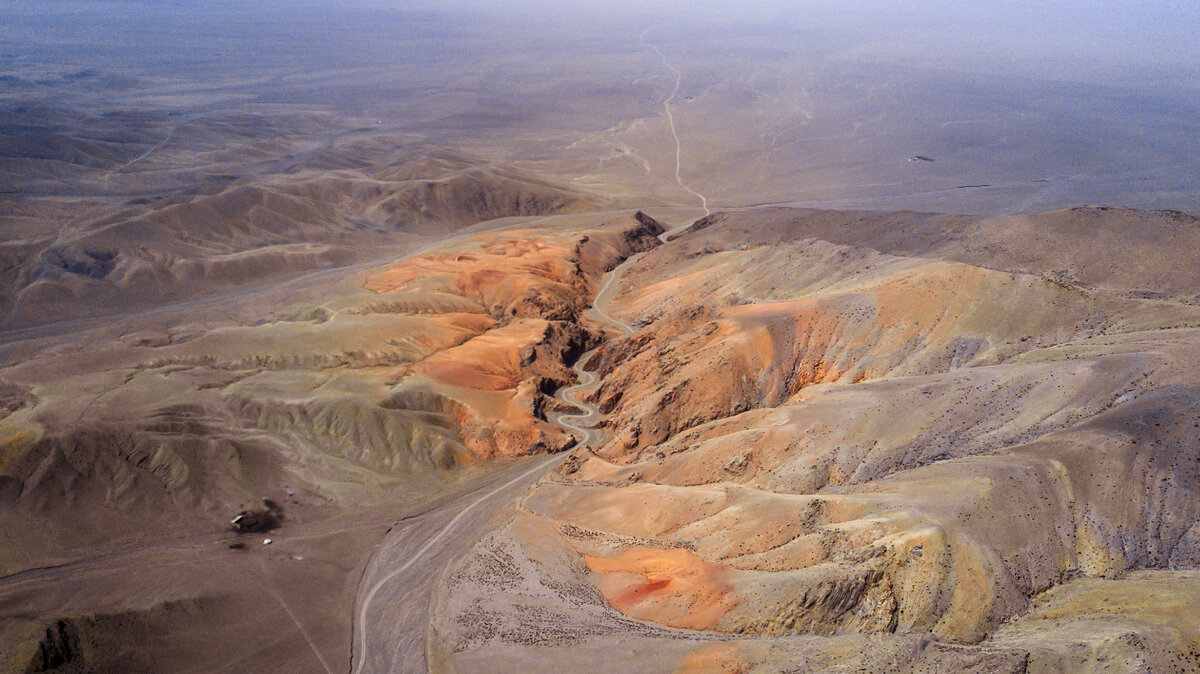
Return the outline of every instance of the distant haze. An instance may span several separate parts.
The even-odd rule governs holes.
[[[772,0],[732,3],[713,0],[650,2],[635,0],[603,0],[575,8],[553,0],[483,1],[467,0],[443,5],[464,12],[520,13],[568,24],[574,20],[619,19],[674,21],[685,24],[717,26],[756,25],[768,31],[766,40],[788,31],[847,56],[911,66],[926,66],[1062,78],[1099,83],[1135,84],[1138,77],[1166,77],[1190,88],[1200,88],[1200,41],[1195,38],[1200,21],[1200,3],[1177,0],[1150,2],[1142,0],[1071,0],[1052,2],[1021,0]]]
[[[554,0],[458,0],[442,3],[390,2],[383,0],[281,2],[273,0],[258,2],[72,1],[0,2],[0,40],[6,51],[43,40],[53,51],[43,56],[69,58],[142,44],[144,58],[163,58],[162,48],[180,51],[257,47],[269,58],[275,38],[290,37],[306,48],[298,51],[317,60],[363,57],[356,42],[371,44],[392,36],[402,39],[415,18],[422,18],[425,32],[449,21],[515,39],[591,37],[604,33],[617,42],[630,36],[616,33],[623,26],[634,35],[651,22],[671,22],[700,30],[757,28],[765,41],[784,39],[811,42],[812,46],[844,58],[918,67],[933,67],[1127,85],[1170,83],[1194,89],[1200,88],[1200,40],[1195,39],[1200,20],[1200,3],[1177,0],[1150,2],[1131,0],[1042,2],[937,0],[771,0],[756,2],[604,0],[586,3],[565,3]]]
[[[115,111],[153,113],[160,131],[121,129],[123,135],[153,144],[174,129],[221,114],[252,112],[278,139],[285,115],[327,114],[320,137],[334,139],[338,128],[388,130],[411,145],[449,147],[476,157],[507,161],[615,198],[693,200],[673,179],[675,151],[663,107],[679,72],[678,96],[671,103],[680,140],[680,174],[719,207],[780,203],[843,207],[896,207],[956,212],[1035,212],[1079,204],[1115,204],[1143,208],[1200,209],[1200,39],[1200,2],[1032,2],[940,0],[813,0],[752,2],[609,0],[573,4],[549,0],[452,0],[443,3],[373,0],[212,0],[184,3],[155,0],[50,0],[0,3],[0,125],[73,138],[96,121],[47,126],[43,106],[81,118]],[[937,161],[914,164],[905,160],[918,154]]]

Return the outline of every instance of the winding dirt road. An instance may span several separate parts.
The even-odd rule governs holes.
[[[384,541],[364,573],[354,620],[353,672],[424,672],[428,670],[426,648],[430,606],[435,587],[445,567],[469,552],[476,542],[492,527],[495,513],[514,501],[566,455],[524,460],[481,479],[480,485],[464,497],[396,526]],[[597,406],[585,401],[586,392],[597,384],[597,374],[582,369],[594,350],[578,358],[574,366],[579,382],[556,392],[556,399],[585,411],[579,414],[554,414],[550,420],[575,433],[581,446],[595,446],[603,432],[593,426],[602,416]],[[633,326],[609,316],[605,308],[619,283],[622,270],[640,256],[634,255],[605,276],[590,316],[628,335],[633,333]]]
[[[515,500],[564,458],[565,454],[522,461],[482,478],[478,487],[464,497],[397,525],[383,542],[364,573],[354,619],[353,672],[427,672],[427,632],[434,589],[445,568],[470,551],[477,541],[493,527],[496,513]],[[550,420],[573,432],[578,438],[578,446],[595,447],[604,433],[594,425],[603,417],[597,406],[584,400],[588,391],[597,385],[597,374],[583,369],[595,349],[580,356],[574,366],[579,382],[558,390],[555,398],[584,412],[553,415]],[[610,315],[607,309],[618,289],[623,270],[643,256],[639,252],[606,274],[588,315],[628,336],[634,333],[633,326]],[[664,243],[691,223],[686,223],[661,234],[659,238]]]
[[[351,672],[428,672],[428,629],[433,592],[445,567],[469,552],[478,540],[493,526],[496,513],[513,502],[563,458],[564,454],[522,461],[482,478],[480,485],[464,497],[398,525],[388,535],[364,572],[355,613]],[[598,384],[597,374],[583,369],[596,349],[579,356],[573,368],[578,378],[577,384],[557,390],[555,398],[584,412],[552,415],[550,420],[577,435],[579,447],[595,447],[604,432],[594,426],[603,416],[596,405],[585,401],[586,393]],[[630,257],[605,275],[588,316],[615,329],[623,336],[633,335],[635,327],[608,314],[609,304],[618,291],[623,270],[644,256],[643,252]],[[658,48],[649,44],[675,76],[675,86],[663,104],[675,145],[675,181],[686,191],[699,199],[705,216],[711,214],[706,196],[692,189],[680,178],[681,146],[670,105],[681,85],[681,75]],[[658,236],[662,244],[691,224],[686,222]]]
[[[561,454],[517,463],[485,477],[476,491],[429,512],[399,524],[387,536],[364,573],[354,621],[353,672],[427,672],[426,652],[427,629],[433,591],[444,569],[465,554],[488,529],[497,510],[511,502],[561,459]]]

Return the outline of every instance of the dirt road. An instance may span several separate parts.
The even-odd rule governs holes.
[[[396,526],[382,543],[364,573],[355,613],[352,672],[427,672],[426,645],[430,606],[436,585],[446,566],[466,554],[493,524],[495,513],[514,501],[563,458],[559,455],[522,461],[486,477],[488,483],[460,499]],[[597,384],[596,375],[583,369],[593,351],[580,356],[574,367],[579,382],[556,392],[556,399],[583,410],[581,414],[555,415],[551,420],[576,434],[581,446],[595,446],[603,432],[593,426],[602,416],[597,406],[584,400],[587,391]],[[589,315],[615,328],[623,335],[633,334],[634,327],[607,314],[608,304],[617,289],[622,271],[641,256],[635,255],[606,274]],[[677,227],[659,237],[664,241],[683,227]]]

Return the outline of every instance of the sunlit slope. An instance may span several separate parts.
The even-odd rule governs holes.
[[[5,230],[0,236],[0,309],[9,327],[23,327],[83,317],[137,311],[220,291],[232,291],[365,259],[378,259],[382,252],[442,238],[449,233],[484,220],[587,210],[600,203],[597,198],[510,167],[377,132],[343,130],[335,139],[315,140],[302,131],[322,129],[317,120],[213,117],[165,128],[131,121],[91,130],[98,138],[82,138],[71,132],[68,118],[59,125],[29,127],[2,138],[0,167],[12,170],[11,194],[5,196]],[[36,176],[48,170],[57,181],[43,186]]]
[[[1155,264],[1196,235],[1185,215],[1089,210],[1002,221],[1043,246],[1030,248],[1005,238],[997,222],[902,214],[783,212],[722,216],[647,255],[630,269],[612,312],[644,328],[602,349],[595,360],[604,378],[596,396],[614,433],[593,452],[577,451],[558,476],[539,485],[508,530],[480,546],[480,556],[524,554],[519,593],[550,598],[509,601],[576,616],[562,629],[605,635],[619,632],[605,606],[649,624],[719,633],[734,641],[722,656],[731,663],[800,662],[784,641],[752,647],[736,641],[743,636],[890,634],[877,648],[898,657],[913,630],[948,644],[983,644],[982,650],[945,649],[902,660],[962,669],[1027,657],[1048,668],[1077,665],[1091,657],[1128,658],[1152,667],[1194,666],[1197,639],[1154,598],[1195,582],[1180,571],[1200,564],[1197,360],[1200,356],[1200,309],[1180,300],[1200,291],[1192,267]],[[869,663],[851,636],[813,644],[809,654],[847,665]],[[1122,585],[1132,569],[1158,569],[1153,593]],[[524,619],[499,600],[481,600],[497,625]],[[512,628],[492,642],[461,630],[457,644],[488,653]],[[1118,593],[1128,610],[1095,609],[1098,593]],[[1176,231],[1156,245],[1140,227]],[[1077,592],[1072,578],[1114,579]],[[447,618],[474,600],[447,599]],[[1053,588],[1064,588],[1047,604],[1033,599]]]
[[[628,255],[655,245],[662,227],[649,218],[627,215],[583,216],[569,228],[550,223],[459,238],[377,270],[351,277],[322,304],[298,308],[289,320],[231,327],[182,329],[183,339],[99,342],[76,349],[43,352],[3,370],[0,469],[8,530],[19,532],[1,560],[9,572],[106,540],[137,539],[148,532],[214,530],[243,504],[287,490],[303,492],[306,504],[365,505],[400,488],[423,494],[448,469],[490,459],[560,450],[575,441],[545,417],[557,404],[549,394],[575,377],[566,364],[600,338],[579,318],[605,271]]]

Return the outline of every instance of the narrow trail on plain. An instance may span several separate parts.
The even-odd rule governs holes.
[[[166,137],[155,143],[148,149],[137,156],[119,166],[110,169],[101,177],[107,184],[111,179],[114,173],[121,173],[134,164],[139,162],[165,147],[171,141],[175,135],[179,127],[172,127]]]
[[[295,614],[282,595],[274,586],[264,561],[260,557],[259,564],[263,577],[262,586],[286,613],[292,621],[304,639],[327,674],[333,674],[333,671],[301,620]]]
[[[663,52],[656,46],[646,42],[646,36],[655,26],[651,26],[643,31],[640,38],[640,43],[651,48],[660,58],[664,66],[675,75],[675,84],[669,96],[664,100],[663,105],[675,144],[675,159],[674,178],[681,188],[699,199],[706,217],[711,214],[706,196],[687,185],[681,178],[681,142],[676,127],[671,107],[671,103],[675,98],[681,86],[682,76],[680,71],[671,65]]]

